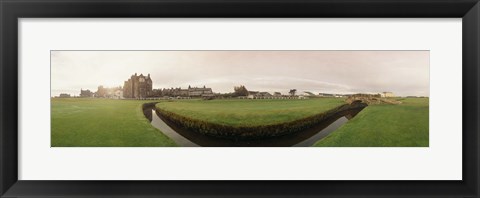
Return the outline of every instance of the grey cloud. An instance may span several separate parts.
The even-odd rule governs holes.
[[[78,95],[80,88],[95,90],[98,85],[111,86],[123,85],[123,81],[135,73],[151,74],[155,88],[161,88],[195,86],[210,86],[217,92],[233,92],[233,86],[241,84],[252,90],[273,91],[287,91],[293,88],[304,91],[342,93],[371,92],[391,91],[399,95],[429,95],[429,51],[423,51],[53,51],[52,56],[52,95],[57,95],[61,92],[66,92]]]

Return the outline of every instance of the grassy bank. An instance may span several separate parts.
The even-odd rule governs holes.
[[[51,100],[51,147],[66,147],[70,146],[83,147],[119,147],[164,146],[175,146],[174,142],[150,124],[143,114],[141,107],[145,101],[123,100],[93,99],[65,98],[65,99],[56,98]]]
[[[351,120],[325,138],[317,142],[314,146],[335,147],[424,147],[429,146],[429,98],[406,98],[401,100],[402,104],[396,105],[372,105],[367,107]]]
[[[157,112],[167,120],[191,131],[211,136],[234,139],[257,139],[295,133],[301,131],[305,130],[320,123],[337,112],[343,110],[351,108],[339,99],[331,99],[293,100],[228,100],[206,101],[181,101],[165,102],[157,104]]]
[[[169,102],[163,102],[156,104],[157,108],[183,116],[197,119],[212,123],[217,124],[241,127],[250,126],[268,125],[281,123],[300,119],[320,113],[324,112],[338,106],[344,104],[343,99],[335,98],[319,98],[321,99],[291,100],[242,100],[238,99],[228,100],[212,100],[208,101],[200,100],[189,100]]]

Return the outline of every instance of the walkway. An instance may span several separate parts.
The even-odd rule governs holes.
[[[187,139],[176,132],[170,127],[156,114],[155,110],[152,109],[152,120],[151,124],[156,128],[163,132],[166,135],[174,141],[180,146],[185,147],[196,147],[200,146],[196,144]]]

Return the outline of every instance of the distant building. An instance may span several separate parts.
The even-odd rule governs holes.
[[[283,95],[279,92],[274,92],[274,95],[272,96],[279,97]]]
[[[133,74],[131,78],[124,82],[123,93],[123,97],[126,98],[145,98],[150,97],[153,95],[152,88],[152,80],[149,73],[148,76],[143,76],[143,74],[137,75],[137,73]]]
[[[179,87],[177,88],[173,88],[173,87],[169,89],[165,89],[161,90],[161,94],[164,96],[176,97],[180,96],[181,97],[188,97],[189,94],[188,89],[183,89]]]
[[[123,88],[122,90],[120,86],[120,89],[118,89],[113,92],[113,97],[111,98],[122,99],[123,97]]]
[[[161,89],[152,89],[152,97],[160,97],[164,95],[161,93],[163,93]]]
[[[247,98],[250,99],[256,99],[261,98],[272,97],[273,95],[268,92],[251,91],[248,91],[248,95]]]
[[[102,86],[99,86],[97,90],[98,91],[94,93],[94,96],[98,98],[111,98],[118,99],[123,98],[123,90],[121,86],[118,87],[106,88]]]
[[[69,98],[72,96],[70,94],[62,93],[59,95],[59,98]]]
[[[323,93],[319,93],[319,96],[322,97],[335,97],[335,94]]]
[[[202,88],[193,87],[193,88],[189,86],[188,91],[188,96],[193,97],[212,97],[214,96],[213,92],[211,88],[206,88],[205,86]]]
[[[307,96],[315,96],[315,94],[309,91],[304,91],[304,94],[302,95]]]
[[[256,96],[263,97],[269,97],[273,95],[268,92],[260,92],[256,94],[258,95]]]
[[[380,92],[381,97],[397,97],[391,92],[382,92],[381,94]]]
[[[81,89],[81,91],[79,95],[79,97],[83,98],[92,97],[94,96],[94,93],[87,89],[88,90],[85,90]]]
[[[162,96],[177,97],[213,97],[215,96],[211,88],[207,88],[205,85],[203,88],[189,86],[187,89],[182,89],[181,87],[175,88],[166,89],[160,90],[154,90],[155,95],[161,94]]]

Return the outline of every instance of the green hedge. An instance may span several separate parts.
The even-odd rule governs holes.
[[[163,118],[175,124],[192,131],[211,136],[233,139],[254,139],[278,136],[289,134],[302,131],[312,127],[332,116],[338,113],[357,108],[362,108],[366,106],[366,104],[360,103],[353,103],[351,104],[345,104],[334,108],[328,111],[301,119],[277,124],[254,126],[248,126],[244,127],[240,126],[232,126],[213,123],[193,118],[187,117],[156,107],[157,114]]]

